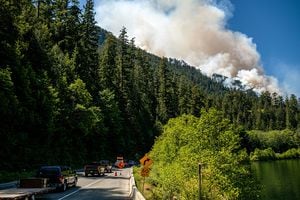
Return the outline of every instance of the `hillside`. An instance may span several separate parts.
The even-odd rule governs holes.
[[[169,119],[185,114],[191,114],[199,118],[201,109],[217,108],[236,125],[241,125],[247,130],[278,130],[289,129],[296,130],[300,125],[299,102],[295,95],[284,97],[266,92],[262,94],[257,94],[250,90],[246,91],[235,88],[227,88],[215,77],[210,78],[204,75],[198,70],[182,61],[174,59],[160,58],[136,47],[133,39],[129,39],[125,27],[121,30],[118,38],[95,25],[93,1],[88,0],[85,9],[81,11],[77,1],[73,0],[68,4],[64,1],[46,1],[38,7],[27,0],[12,1],[0,0],[0,38],[1,42],[0,55],[0,144],[0,170],[31,168],[42,163],[80,165],[89,161],[103,159],[114,159],[119,153],[129,158],[138,158],[151,149],[155,139],[161,132],[162,127]]]

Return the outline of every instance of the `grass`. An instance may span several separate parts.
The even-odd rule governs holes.
[[[142,177],[140,171],[141,173],[141,167],[134,167],[133,169],[134,179],[135,177],[136,186],[140,192],[141,192],[145,199],[153,199],[153,195],[152,190],[154,186],[150,183],[148,181],[149,178],[145,177]]]

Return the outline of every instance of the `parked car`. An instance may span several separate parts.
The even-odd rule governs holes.
[[[106,173],[111,173],[112,171],[112,165],[110,161],[108,160],[100,160],[101,167],[102,166],[103,166],[105,170]]]
[[[51,187],[56,187],[58,190],[65,191],[68,187],[73,186],[75,187],[77,184],[78,178],[75,171],[74,171],[68,166],[43,166],[38,170],[37,177],[44,178],[48,178],[48,182],[47,184]]]
[[[103,176],[105,171],[105,167],[100,164],[102,163],[98,162],[92,162],[92,163],[85,165],[84,168],[85,175],[86,177],[90,175],[95,176],[95,175],[99,176]]]

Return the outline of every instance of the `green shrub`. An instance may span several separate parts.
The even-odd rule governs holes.
[[[287,151],[280,154],[281,153],[276,153],[270,148],[266,149],[262,149],[264,150],[256,149],[255,150],[255,151],[250,154],[250,160],[253,161],[273,160],[284,159],[295,159],[300,158],[300,148],[296,149],[295,148],[287,150]]]
[[[254,161],[265,160],[275,160],[276,158],[276,153],[271,149],[273,148],[268,148],[263,150],[257,149],[256,148],[254,152],[251,152],[250,156],[250,160]]]
[[[154,193],[161,199],[172,199],[174,196],[181,200],[198,199],[198,164],[203,163],[202,175],[203,179],[202,190],[202,194],[207,199],[256,199],[259,192],[257,185],[250,171],[249,158],[245,150],[241,148],[240,144],[239,129],[232,125],[229,120],[223,118],[223,114],[215,110],[209,110],[209,112],[202,111],[200,119],[190,115],[186,115],[170,120],[164,128],[162,135],[156,140],[152,150],[149,155],[154,161],[153,167],[149,177],[156,187]]]
[[[277,158],[280,159],[295,159],[300,158],[300,148],[297,149],[293,148],[294,149],[289,149],[289,150],[283,153],[278,155]]]

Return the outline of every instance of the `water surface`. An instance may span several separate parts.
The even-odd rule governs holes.
[[[261,200],[300,200],[300,159],[296,160],[282,160],[278,161],[258,162],[253,162],[252,167],[255,171],[256,176],[259,179],[263,186],[262,196]]]

